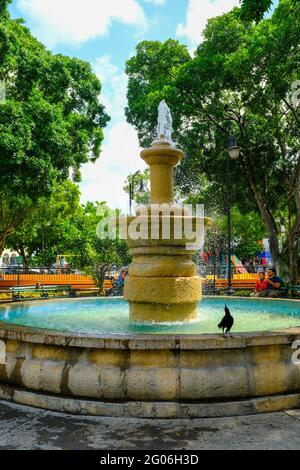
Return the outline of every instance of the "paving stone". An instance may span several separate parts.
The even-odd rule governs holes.
[[[300,410],[234,417],[197,419],[145,419],[78,416],[41,410],[0,400],[0,450],[9,449],[76,449],[129,450],[174,450],[229,449],[300,449]]]

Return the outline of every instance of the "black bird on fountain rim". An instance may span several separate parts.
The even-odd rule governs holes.
[[[225,307],[225,315],[222,319],[220,323],[218,324],[218,328],[222,329],[223,331],[223,337],[225,338],[227,337],[226,334],[229,333],[230,337],[232,336],[230,332],[231,329],[234,323],[234,319],[230,313],[229,309],[228,308],[226,304]],[[227,330],[224,332],[225,328]]]

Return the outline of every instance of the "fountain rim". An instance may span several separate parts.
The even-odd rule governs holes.
[[[239,349],[254,346],[265,346],[275,344],[288,344],[292,341],[300,338],[300,327],[295,327],[249,332],[234,332],[233,337],[223,338],[221,334],[212,333],[196,334],[104,334],[79,333],[75,332],[25,326],[0,321],[0,340],[14,340],[49,346],[77,347],[82,348],[111,349],[134,349],[138,350],[145,349],[178,349],[189,350],[200,349],[204,350],[211,349]],[[298,299],[266,299],[269,301],[276,302],[300,302]],[[227,296],[210,296],[209,298],[227,299]],[[250,300],[256,301],[267,300],[262,298],[254,298]],[[24,304],[39,302],[39,301],[23,301]],[[66,299],[69,301],[75,302],[82,299]],[[0,302],[0,306],[7,306],[7,302]],[[61,301],[63,298],[57,298],[52,301]],[[89,297],[83,299],[97,299],[97,297]],[[113,300],[123,299],[123,297],[115,297]],[[234,297],[234,299],[245,299],[245,297]]]

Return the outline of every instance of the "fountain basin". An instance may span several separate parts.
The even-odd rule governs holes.
[[[225,339],[218,334],[161,334],[160,330],[155,334],[140,334],[138,325],[133,325],[133,331],[121,334],[86,334],[21,326],[1,321],[0,326],[0,340],[5,343],[6,355],[6,364],[0,365],[0,397],[28,405],[66,412],[112,416],[173,417],[222,416],[233,414],[245,414],[296,407],[300,405],[300,366],[292,363],[293,342],[300,339],[300,304],[295,301],[287,304],[294,304],[295,324],[286,317],[286,324],[295,326],[279,330],[247,333],[234,333],[234,337]],[[31,304],[43,304],[50,308],[56,302],[39,302]],[[75,306],[80,300],[65,301]],[[268,301],[276,310],[276,300]],[[149,324],[149,331],[158,326]],[[261,300],[253,300],[258,307]],[[181,329],[181,324],[174,327]]]

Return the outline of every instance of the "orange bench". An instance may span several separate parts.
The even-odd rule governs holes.
[[[71,284],[72,288],[76,291],[98,291],[98,287],[93,283],[87,284],[81,284],[77,283],[75,284]],[[104,294],[106,289],[108,289],[112,288],[112,281],[110,280],[105,280],[104,282],[103,289],[102,293]]]
[[[251,280],[247,279],[243,280],[234,280],[233,278],[232,283],[232,287],[235,289],[246,289],[246,290],[250,289],[254,289],[256,280]],[[228,283],[227,279],[217,279],[216,278],[215,283],[216,288],[221,289],[226,289],[228,284]],[[203,285],[207,284],[209,282],[210,285],[213,285],[213,280],[209,279],[211,280],[204,281]]]

